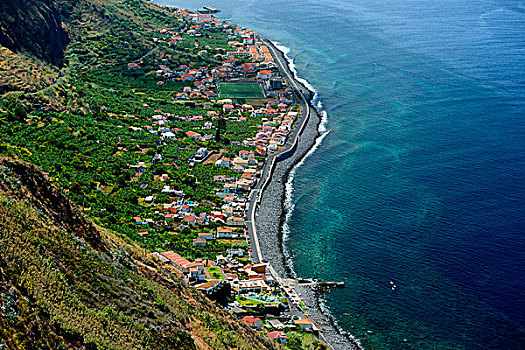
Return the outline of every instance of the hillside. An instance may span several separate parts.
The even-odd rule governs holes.
[[[55,65],[59,65],[64,56],[64,52],[69,40],[68,34],[63,26],[61,16],[55,0],[4,0],[0,4],[0,45],[1,45],[15,52],[25,51],[34,54],[35,56]]]
[[[241,349],[272,348],[272,344],[247,328],[241,326],[199,293],[183,286],[169,267],[163,268],[148,254],[134,245],[124,242],[109,231],[98,229],[46,179],[46,175],[32,165],[2,157],[0,161],[0,245],[2,249],[0,256],[0,337],[7,348],[144,349],[215,349],[236,348]]]
[[[306,306],[291,286],[281,282],[271,269],[254,257],[247,219],[250,194],[264,176],[268,150],[282,149],[303,108],[283,78],[266,43],[251,30],[208,15],[154,4],[145,0],[27,0],[6,0],[10,8],[0,19],[3,38],[0,47],[0,245],[0,336],[6,348],[167,349],[252,349],[256,348],[323,349],[327,347],[316,338],[321,330],[308,318]],[[217,83],[247,82],[226,101]],[[34,30],[48,34],[27,36]],[[254,89],[239,95],[248,85]],[[24,22],[35,20],[24,29]]]

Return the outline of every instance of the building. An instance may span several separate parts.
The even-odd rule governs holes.
[[[200,232],[202,233],[198,233],[198,237],[201,237],[207,240],[213,240],[214,238],[212,233],[204,232]]]
[[[222,280],[211,280],[201,284],[194,287],[198,290],[199,290],[207,295],[211,294],[217,290],[218,289],[219,289],[222,284]]]
[[[308,318],[304,318],[306,319],[302,319],[296,320],[294,322],[296,326],[298,326],[302,327],[308,330],[315,330],[313,322]]]
[[[193,159],[198,162],[205,160],[209,153],[208,149],[203,147],[201,148],[199,148],[194,155]]]
[[[282,344],[286,343],[286,334],[282,331],[273,331],[267,333],[268,337],[273,341],[275,341]]]
[[[246,316],[240,320],[248,326],[255,329],[259,330],[261,329],[262,321],[260,318],[250,316]]]
[[[229,228],[219,227],[217,227],[216,234],[217,238],[232,238],[233,234],[233,230]]]
[[[174,140],[176,137],[176,135],[170,131],[166,132],[161,133],[161,138],[163,139],[167,139]]]
[[[205,247],[207,242],[205,238],[201,237],[197,237],[197,238],[193,240],[193,246],[200,247]]]

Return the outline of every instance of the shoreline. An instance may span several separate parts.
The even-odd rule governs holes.
[[[311,90],[305,86],[309,83],[305,79],[298,78],[295,72],[290,66],[291,60],[283,51],[278,48],[278,44],[266,39],[266,43],[271,46],[280,57],[275,58],[284,63],[280,65],[286,70],[300,89],[310,107],[310,117],[302,134],[298,137],[297,148],[292,156],[277,163],[274,171],[265,190],[260,194],[261,198],[260,204],[255,211],[256,218],[255,223],[258,234],[258,242],[263,256],[272,266],[278,275],[288,278],[296,276],[291,262],[294,256],[286,253],[286,241],[283,231],[287,216],[292,208],[286,208],[286,186],[297,165],[316,149],[328,131],[320,132],[323,127],[321,113],[313,103],[317,97],[317,92]],[[329,347],[336,349],[362,349],[358,341],[339,327],[335,318],[325,307],[322,292],[308,285],[295,285],[296,289],[305,303],[309,316],[318,326],[325,331],[321,333],[321,339],[327,343]],[[278,242],[278,250],[271,242]]]
[[[304,127],[303,131],[296,137],[287,139],[284,149],[293,144],[291,140],[296,139],[296,148],[292,155],[285,159],[275,162],[275,168],[264,187],[257,196],[256,191],[252,190],[249,196],[255,199],[255,208],[252,212],[253,225],[255,229],[254,244],[257,251],[257,259],[251,254],[251,260],[257,262],[268,262],[279,279],[288,278],[295,274],[292,263],[293,254],[287,254],[283,231],[287,216],[292,208],[285,208],[286,200],[286,185],[290,179],[290,175],[303,160],[312,152],[316,150],[318,145],[329,132],[324,127],[326,115],[320,117],[322,105],[317,99],[319,95],[306,79],[298,77],[293,66],[293,59],[287,56],[288,48],[266,38],[260,38],[272,50],[281,72],[285,71],[290,78],[290,83],[296,85],[304,100],[304,106],[309,112],[309,118],[305,126],[303,112],[295,127]],[[341,328],[334,317],[325,306],[324,293],[310,285],[298,285],[294,286],[305,304],[308,317],[324,331],[319,333],[319,337],[330,349],[355,350],[363,349],[358,340]],[[268,162],[274,157],[267,157]],[[169,5],[157,4],[163,7]],[[277,250],[274,243],[278,244]]]

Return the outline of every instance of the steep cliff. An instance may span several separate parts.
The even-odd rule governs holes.
[[[2,0],[0,3],[0,45],[1,45],[15,52],[24,51],[28,52],[55,65],[59,65],[64,57],[64,52],[69,40],[67,32],[64,28],[59,10],[54,0]]]

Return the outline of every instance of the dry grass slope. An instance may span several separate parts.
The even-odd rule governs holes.
[[[0,158],[0,245],[2,249],[0,256],[0,339],[7,348],[29,349],[38,348],[63,349],[245,349],[274,348],[269,340],[240,325],[198,292],[182,285],[175,274],[169,268],[160,266],[152,257],[136,246],[125,242],[110,232],[98,230],[47,180],[45,174],[33,166],[15,160]]]
[[[58,69],[54,66],[43,61],[22,53],[15,53],[8,49],[0,46],[0,93],[13,90],[18,91],[35,91],[43,88],[55,82],[59,75]]]

